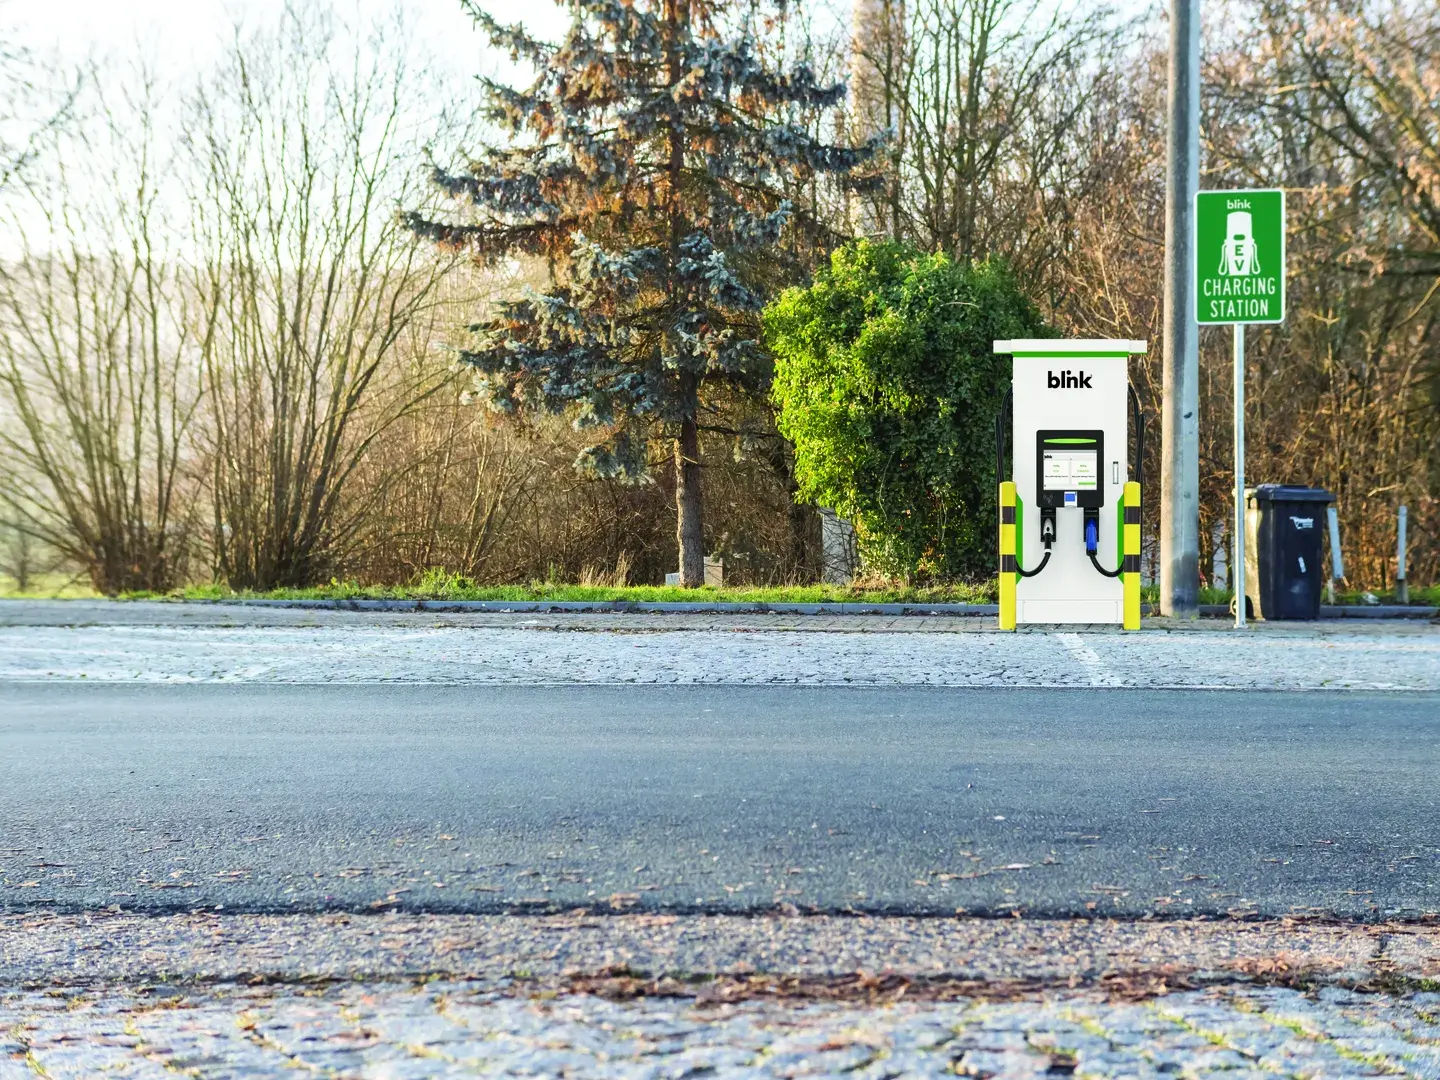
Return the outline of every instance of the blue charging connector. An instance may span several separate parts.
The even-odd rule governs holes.
[[[1112,571],[1108,570],[1101,566],[1097,558],[1099,539],[1099,510],[1095,508],[1086,508],[1083,529],[1085,549],[1092,564],[1099,573],[1106,577],[1117,578],[1121,576],[1124,564],[1122,559],[1121,565]]]

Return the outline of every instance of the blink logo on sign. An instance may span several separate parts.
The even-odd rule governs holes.
[[[1064,388],[1092,388],[1091,375],[1083,371],[1075,372],[1065,370],[1058,373],[1051,371],[1047,371],[1047,387],[1051,389]]]

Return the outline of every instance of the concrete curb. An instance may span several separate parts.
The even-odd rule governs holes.
[[[984,617],[998,615],[998,605],[957,603],[916,604],[844,602],[796,603],[588,601],[506,601],[339,599],[236,599],[178,601],[187,604],[227,605],[334,610],[416,612],[575,613],[608,613],[851,615],[913,616],[939,615]]]
[[[226,605],[332,610],[414,612],[584,613],[755,614],[992,617],[998,615],[998,604],[821,602],[815,603],[586,601],[500,601],[366,599],[293,599],[236,598],[230,599],[166,601],[187,604]],[[1320,618],[1429,619],[1440,616],[1440,608],[1393,605],[1321,605]],[[1206,617],[1228,617],[1232,613],[1227,605],[1200,605],[1199,613]],[[1146,603],[1143,612],[1149,617],[1158,614],[1155,604]]]
[[[370,612],[493,613],[530,614],[565,613],[590,614],[761,614],[912,617],[937,616],[985,618],[998,616],[998,605],[961,603],[905,603],[819,602],[815,603],[614,601],[321,599],[220,598],[216,599],[165,599],[145,602],[185,606],[214,607],[218,606]],[[1440,618],[1440,608],[1392,605],[1321,605],[1321,619],[1399,619],[1422,620]],[[1201,617],[1227,618],[1231,615],[1228,605],[1200,605]],[[1147,618],[1159,615],[1155,603],[1145,603],[1142,610]],[[89,601],[39,601],[39,603],[67,604]],[[120,606],[137,601],[107,601]]]

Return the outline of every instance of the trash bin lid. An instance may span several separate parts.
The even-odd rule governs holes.
[[[1261,484],[1247,491],[1247,499],[1257,501],[1333,503],[1336,497],[1324,489],[1298,485],[1270,484]]]

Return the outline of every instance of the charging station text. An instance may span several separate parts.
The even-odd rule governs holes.
[[[1278,302],[1278,281],[1272,277],[1228,277],[1202,279],[1202,290],[1209,307],[1209,317],[1213,319],[1239,318],[1268,319],[1272,317],[1272,303]]]
[[[1083,371],[1075,372],[1065,370],[1059,373],[1047,370],[1047,387],[1052,389],[1065,388],[1092,388],[1091,375]]]

